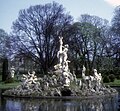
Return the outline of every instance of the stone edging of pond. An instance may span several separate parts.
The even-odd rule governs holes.
[[[100,95],[86,96],[81,96],[83,97],[77,96],[38,96],[40,97],[36,96],[20,96],[10,95],[6,95],[2,94],[3,97],[16,98],[21,98],[26,99],[24,98],[28,99],[32,99],[30,98],[35,99],[81,99],[79,100],[85,99],[83,100],[88,99],[92,99],[99,98],[97,99],[101,98],[108,97],[118,96],[118,93],[114,93],[110,94]]]

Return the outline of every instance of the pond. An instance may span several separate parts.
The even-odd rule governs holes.
[[[113,96],[111,97],[94,98],[90,99],[36,99],[24,98],[26,99],[11,98],[1,97],[0,102],[0,111],[118,111],[119,107],[118,101],[118,97],[117,96]],[[116,88],[119,90],[120,88]]]

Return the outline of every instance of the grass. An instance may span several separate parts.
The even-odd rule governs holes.
[[[105,85],[116,86],[120,86],[120,80],[115,79],[115,81],[113,82],[105,83]]]
[[[0,75],[0,89],[6,89],[13,88],[19,85],[20,84],[16,79],[15,77],[15,81],[12,83],[8,83],[2,82],[2,75]]]
[[[0,89],[6,89],[13,88],[19,85],[19,82],[8,83],[0,82]]]

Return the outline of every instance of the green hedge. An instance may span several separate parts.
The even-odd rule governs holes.
[[[105,83],[109,83],[110,81],[109,77],[108,76],[104,76],[103,81]]]

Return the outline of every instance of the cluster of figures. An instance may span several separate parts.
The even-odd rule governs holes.
[[[68,58],[67,54],[68,50],[68,44],[67,44],[63,46],[63,37],[59,37],[59,41],[60,45],[59,50],[57,54],[57,55],[59,62],[56,66],[55,64],[55,68],[58,72],[58,69],[61,73],[62,79],[64,80],[61,80],[65,83],[62,85],[67,86],[69,86],[71,81],[74,80],[78,81],[77,80],[75,74],[71,74],[69,70],[68,63],[71,61],[67,60]],[[89,87],[87,88],[92,88],[93,84],[92,86],[93,81],[95,85],[96,84],[97,85],[95,86],[100,88],[101,84],[102,77],[100,72],[98,75],[96,68],[95,70],[94,68],[94,75],[92,76],[86,76],[85,74],[86,70],[85,66],[83,66],[82,75],[82,79],[79,83],[79,84],[81,87],[83,82],[83,84],[85,83],[88,85],[85,85]],[[85,86],[84,84],[83,86]],[[98,88],[94,88],[96,89]]]
[[[85,75],[86,69],[84,65],[83,67],[82,74],[82,78],[80,84],[81,82],[80,86],[83,88],[87,89],[91,89],[93,91],[99,91],[103,86],[102,81],[102,77],[100,72],[99,75],[96,69],[94,69],[94,71],[93,76],[89,75],[91,76],[87,76]]]
[[[60,45],[59,50],[57,54],[57,55],[59,62],[58,64],[54,66],[56,71],[58,74],[59,75],[60,75],[62,79],[60,80],[63,84],[61,85],[66,86],[69,88],[70,88],[71,83],[75,83],[76,86],[82,91],[88,90],[93,93],[94,92],[101,93],[109,91],[110,93],[110,90],[106,90],[108,89],[103,85],[102,81],[102,77],[100,72],[99,74],[96,69],[92,70],[94,71],[93,76],[89,75],[90,76],[86,76],[85,71],[86,73],[86,69],[84,65],[82,71],[82,77],[81,79],[77,79],[74,73],[70,73],[69,66],[68,68],[68,63],[71,61],[67,60],[68,58],[67,54],[68,50],[68,44],[64,45],[63,44],[63,37],[59,37],[59,41]]]

